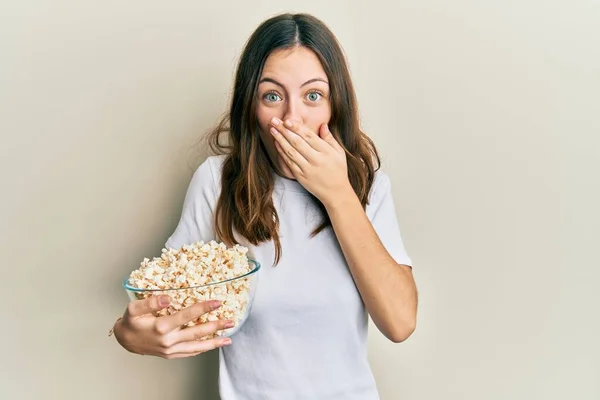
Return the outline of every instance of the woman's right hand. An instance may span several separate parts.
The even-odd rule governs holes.
[[[201,338],[221,330],[233,327],[233,320],[222,320],[205,323],[183,329],[181,327],[187,323],[196,319],[203,315],[220,307],[221,303],[215,300],[198,303],[183,309],[171,315],[156,317],[151,313],[161,310],[170,304],[170,297],[162,295],[163,296],[152,296],[143,300],[136,300],[129,303],[123,317],[115,324],[114,334],[119,344],[130,352],[143,355],[151,355],[169,359],[191,357],[210,350],[231,344],[231,339],[218,337],[202,341]]]

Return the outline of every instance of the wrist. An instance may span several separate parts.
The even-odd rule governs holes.
[[[360,204],[358,197],[350,184],[347,185],[347,186],[341,189],[337,190],[327,199],[322,202],[328,212],[337,211],[337,210],[346,208],[358,202]]]

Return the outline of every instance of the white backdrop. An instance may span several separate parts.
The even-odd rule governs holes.
[[[320,1],[238,2],[152,1],[18,1],[2,4],[0,14],[0,131],[2,284],[5,305],[0,390],[1,399],[216,399],[216,354],[207,354],[192,360],[172,361],[129,355],[105,334],[128,301],[119,281],[145,257],[157,255],[176,224],[190,175],[206,154],[192,145],[225,109],[236,60],[248,36],[261,21],[280,11],[313,12],[331,26],[347,52],[358,93],[363,125],[382,151],[385,169],[392,178],[399,219],[420,291],[419,327],[407,342],[395,345],[371,328],[370,357],[383,400],[575,399],[600,399],[598,257],[593,250],[599,227],[598,214],[600,52],[599,3],[591,1],[449,2]]]

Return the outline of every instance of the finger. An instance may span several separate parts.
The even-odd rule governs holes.
[[[275,143],[275,147],[279,154],[281,158],[294,177],[298,176],[298,175],[303,173],[302,169],[296,164],[282,148],[280,144],[276,141]]]
[[[304,140],[294,133],[282,128],[280,124],[280,128],[272,127],[271,126],[270,131],[274,138],[276,144],[278,144],[287,157],[295,163],[301,168],[309,165],[309,161],[306,157],[308,153],[307,148],[311,148]],[[282,133],[283,130],[286,134]]]
[[[127,313],[133,317],[137,317],[159,311],[167,307],[170,303],[170,297],[165,295],[159,296],[151,296],[145,299],[139,300],[135,300],[130,302],[127,307]]]
[[[282,166],[281,167],[281,171],[283,174],[283,176],[292,177],[294,176],[294,174],[291,169],[287,162],[284,160],[283,160],[284,162]],[[276,148],[276,149],[279,153],[279,149]],[[277,143],[276,146],[277,147],[278,147]]]
[[[162,334],[166,334],[186,324],[199,318],[206,313],[216,310],[221,306],[221,302],[217,300],[213,300],[211,301],[206,301],[197,303],[183,309],[171,315],[160,317],[156,324],[157,331]]]
[[[286,153],[290,159],[297,163],[301,168],[308,165],[308,160],[314,160],[314,157],[318,154],[302,137],[286,128],[279,119],[275,118],[271,121],[273,125],[270,130],[275,139]]]
[[[189,356],[196,354],[202,353],[221,347],[227,346],[232,343],[230,338],[215,338],[213,339],[196,341],[191,341],[179,343],[165,350],[165,355],[168,356],[179,354],[186,354]]]
[[[165,356],[162,358],[169,359],[177,359],[193,357],[199,355],[203,353],[204,352],[200,352],[196,353],[178,353]]]
[[[310,147],[318,152],[328,151],[327,145],[324,140],[320,138],[318,134],[315,134],[312,130],[305,126],[292,120],[286,120],[284,124],[287,129],[295,133],[307,142]],[[307,158],[308,161],[311,161],[310,158]]]
[[[172,332],[173,338],[172,345],[179,343],[197,340],[201,340],[202,338],[215,333],[220,330],[230,329],[234,327],[234,324],[232,320],[220,320],[218,321],[214,321],[201,324],[174,332]]]
[[[327,124],[322,124],[319,131],[319,136],[326,142],[337,150],[342,150],[342,148],[338,141],[335,138],[331,132]]]

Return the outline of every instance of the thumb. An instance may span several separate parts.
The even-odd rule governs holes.
[[[165,295],[153,295],[145,299],[134,301],[129,304],[128,310],[130,315],[135,317],[144,315],[159,311],[163,309],[169,305],[171,300],[169,296]]]

